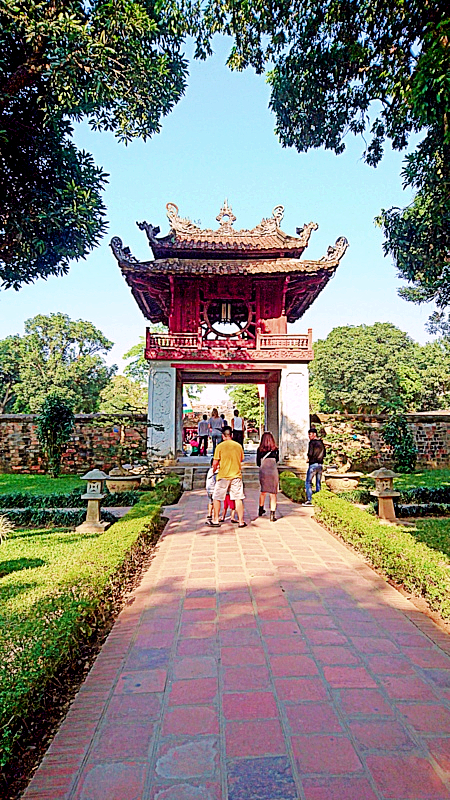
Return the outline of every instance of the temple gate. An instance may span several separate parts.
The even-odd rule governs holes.
[[[206,230],[179,215],[177,206],[169,202],[166,207],[171,229],[168,235],[159,238],[160,228],[144,222],[137,224],[146,234],[155,259],[140,263],[118,237],[112,238],[111,247],[135,299],[144,316],[153,323],[163,323],[169,332],[155,333],[147,329],[145,356],[149,362],[149,421],[162,426],[163,430],[149,429],[149,447],[165,458],[182,455],[182,388],[184,383],[242,383],[265,384],[265,410],[266,426],[279,442],[281,458],[286,462],[303,463],[308,443],[309,402],[308,363],[313,359],[312,330],[300,335],[287,334],[287,323],[293,323],[303,315],[333,275],[349,244],[343,236],[317,261],[300,259],[317,224],[311,222],[296,230],[297,236],[290,236],[280,229],[284,208],[278,205],[270,217],[251,230],[234,230],[233,225],[236,219],[226,200],[217,218],[218,230]]]

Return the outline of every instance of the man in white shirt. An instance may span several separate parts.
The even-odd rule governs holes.
[[[198,435],[199,439],[200,455],[206,456],[208,448],[208,433],[209,427],[207,418],[207,414],[203,414],[203,418],[198,424]]]

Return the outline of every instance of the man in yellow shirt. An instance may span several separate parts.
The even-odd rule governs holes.
[[[242,472],[242,463],[244,459],[244,452],[242,446],[232,439],[232,428],[226,425],[223,429],[223,441],[215,447],[213,462],[213,471],[218,473],[213,495],[213,519],[207,523],[212,527],[220,527],[219,516],[221,503],[225,500],[226,494],[230,493],[230,499],[235,501],[240,528],[245,527],[244,516],[244,506],[243,501],[245,497],[243,489]]]

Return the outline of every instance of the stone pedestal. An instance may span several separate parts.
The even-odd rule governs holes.
[[[307,364],[294,364],[284,367],[281,371],[280,396],[280,459],[285,462],[291,462],[300,466],[304,466],[306,462],[306,456],[309,442],[308,438],[309,420],[309,378]]]
[[[83,523],[76,527],[76,531],[82,533],[89,533],[104,532],[109,527],[111,523],[100,520],[101,508],[101,503],[106,495],[103,494],[94,498],[92,495],[86,494],[81,496],[82,499],[88,499],[86,519]]]
[[[174,458],[176,451],[176,370],[169,362],[157,361],[150,361],[149,382],[148,422],[162,426],[161,431],[149,426],[148,433],[148,446],[151,457],[162,458]]]

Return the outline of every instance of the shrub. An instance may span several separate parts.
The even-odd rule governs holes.
[[[46,454],[48,459],[50,473],[53,477],[57,477],[60,472],[62,451],[69,440],[74,426],[74,415],[72,410],[64,400],[57,394],[52,394],[47,396],[37,416],[37,430],[38,438],[42,448]]]
[[[409,591],[417,595],[425,597],[431,608],[439,612],[444,619],[450,619],[450,560],[443,552],[437,551],[416,540],[413,533],[400,526],[388,526],[371,517],[364,511],[353,506],[341,498],[327,491],[323,491],[313,496],[317,519],[333,532],[339,535],[367,557],[375,567],[380,569],[388,577],[401,584]]]
[[[415,469],[417,458],[417,449],[415,445],[413,436],[407,424],[404,414],[393,413],[382,429],[382,436],[385,442],[392,447],[394,459],[394,469],[402,473],[412,473]]]
[[[146,493],[134,507],[108,531],[97,535],[67,535],[53,531],[37,532],[37,543],[32,547],[33,531],[15,545],[22,559],[30,562],[21,568],[29,573],[20,582],[8,581],[15,574],[8,575],[0,589],[0,689],[0,766],[6,765],[13,757],[15,741],[19,739],[29,720],[42,705],[45,692],[53,682],[60,684],[63,670],[79,659],[80,644],[91,641],[115,608],[120,588],[142,558],[158,538],[163,526],[160,514],[162,497],[174,498],[181,493],[180,484],[171,477],[159,484],[159,500],[153,492]],[[15,541],[12,537],[6,544],[7,549]],[[12,549],[9,557],[15,559]]]
[[[85,520],[86,514],[86,509],[62,509],[31,507],[16,509],[5,508],[0,510],[0,514],[3,515],[18,527],[28,526],[39,527],[50,525],[57,527],[74,527],[79,525]],[[101,518],[105,521],[112,523],[117,522],[117,518],[112,512],[102,511]]]
[[[301,503],[306,501],[306,494],[304,481],[300,479],[293,473],[289,471],[282,471],[279,479],[281,491],[292,500],[297,503]]]
[[[0,494],[0,506],[4,508],[13,508],[15,509],[28,507],[43,508],[86,508],[86,500],[81,499],[83,488],[67,493],[56,493],[40,495],[32,495],[26,492],[17,492]],[[105,507],[118,506],[132,506],[142,497],[142,493],[130,491],[119,493],[107,493],[101,505]]]

